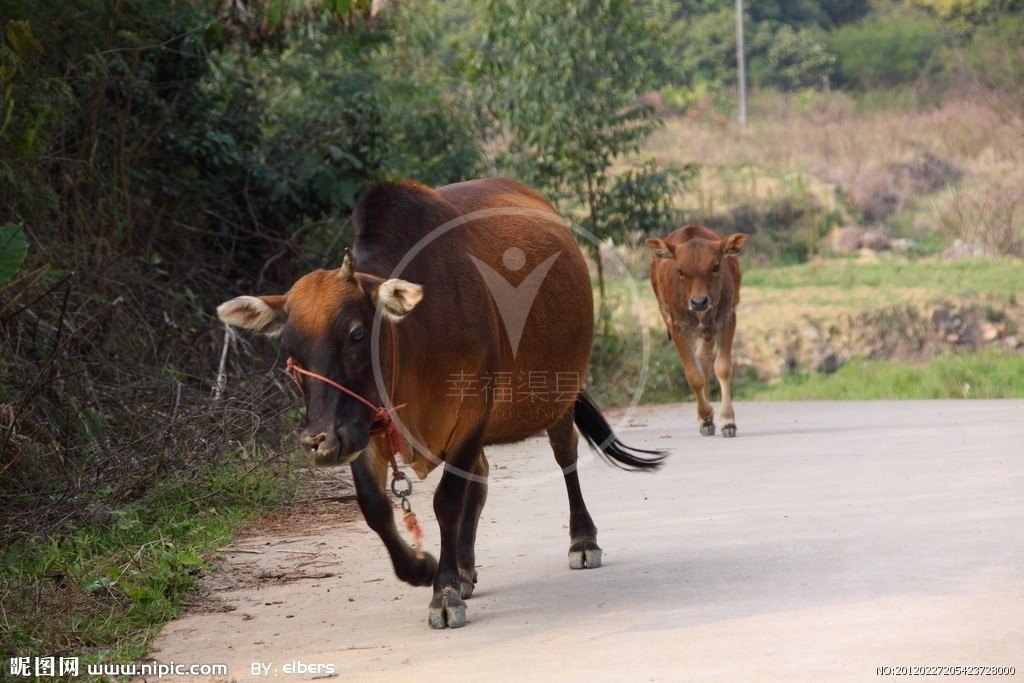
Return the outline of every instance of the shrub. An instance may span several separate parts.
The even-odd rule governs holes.
[[[865,90],[880,87],[890,87],[920,80],[934,80],[948,73],[947,35],[941,22],[917,11],[896,9],[885,13],[874,13],[856,24],[840,27],[826,37],[826,49],[837,58],[835,73],[837,85]]]
[[[1024,257],[1024,189],[1018,184],[1002,181],[997,181],[990,186],[970,188],[955,192],[950,211],[942,214],[940,220],[945,233],[956,237],[971,245],[979,246],[990,252]]]
[[[879,223],[907,208],[913,200],[922,195],[948,187],[960,181],[966,172],[933,154],[927,153],[923,157],[907,162],[895,163],[880,167],[870,167],[861,172],[846,191],[852,207],[861,212],[865,219],[870,222]]]
[[[1020,89],[1024,84],[1024,48],[1019,37],[1024,35],[1024,16],[1016,15],[1005,15],[1000,17],[994,23],[978,28],[962,51],[965,65],[970,71],[971,76],[989,88],[1007,90]]]
[[[798,90],[802,88],[820,87],[828,82],[836,61],[836,57],[827,52],[823,44],[809,30],[796,30],[788,26],[782,26],[775,32],[767,51],[765,58],[766,67],[752,72],[753,80],[763,85],[776,86],[786,90]]]

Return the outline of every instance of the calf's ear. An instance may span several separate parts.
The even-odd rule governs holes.
[[[657,258],[674,259],[674,246],[661,239],[655,238],[651,238],[646,241],[646,245]]]
[[[748,235],[741,233],[734,233],[722,240],[722,255],[731,255],[739,253],[748,240]]]
[[[251,296],[241,296],[224,303],[217,307],[217,313],[220,320],[229,325],[267,335],[274,335],[280,333],[286,318],[284,307],[286,297],[282,295],[261,297]]]

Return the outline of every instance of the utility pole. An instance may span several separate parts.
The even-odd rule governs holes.
[[[743,4],[742,0],[736,0],[735,4],[736,8],[737,59],[738,71],[739,115],[739,123],[741,128],[746,129],[747,125],[745,61],[743,14]]]

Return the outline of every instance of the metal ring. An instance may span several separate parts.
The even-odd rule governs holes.
[[[394,476],[391,483],[391,490],[394,495],[400,498],[404,498],[410,495],[412,491],[412,482],[403,472],[397,472]],[[399,490],[399,483],[404,481],[405,487],[403,490]]]

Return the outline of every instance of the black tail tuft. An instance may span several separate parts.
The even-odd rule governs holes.
[[[585,392],[580,392],[576,399],[574,415],[575,424],[588,443],[609,462],[623,469],[634,471],[643,470],[656,470],[667,456],[663,450],[648,450],[632,448],[624,445],[616,436],[597,406]]]

